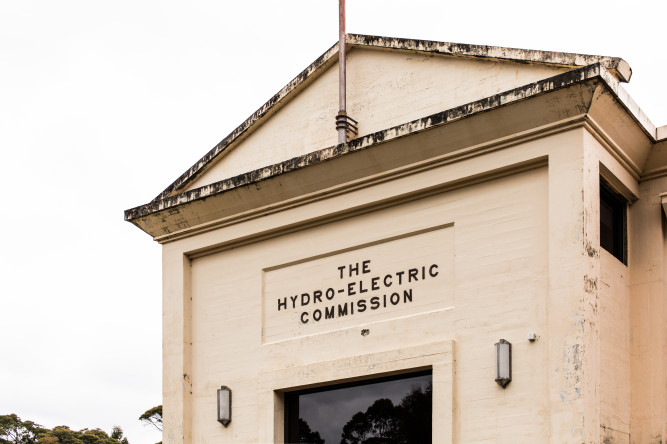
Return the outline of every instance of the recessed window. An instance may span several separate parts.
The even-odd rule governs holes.
[[[342,444],[380,443],[391,444],[413,443],[423,444],[432,442],[432,375],[430,371],[390,377],[287,393],[285,395],[285,443]]]
[[[627,218],[626,213],[627,204],[625,200],[611,189],[605,182],[601,181],[600,184],[600,246],[616,257],[620,261],[627,265]]]

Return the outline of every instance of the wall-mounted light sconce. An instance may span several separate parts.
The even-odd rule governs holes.
[[[221,386],[221,388],[217,390],[217,419],[223,426],[227,427],[231,421],[231,404],[232,400],[231,389],[225,386]]]
[[[511,369],[512,371],[511,358],[511,343],[501,338],[498,343],[495,344],[496,356],[496,377],[495,381],[504,389],[512,380]]]

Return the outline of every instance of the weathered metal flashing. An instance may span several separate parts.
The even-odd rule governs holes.
[[[352,140],[346,144],[342,144],[322,149],[275,164],[175,195],[153,200],[148,204],[133,208],[125,211],[125,220],[135,223],[140,218],[167,210],[172,210],[176,207],[190,202],[258,183],[264,180],[324,162],[390,141],[485,112],[539,95],[586,81],[599,79],[612,90],[617,89],[617,83],[614,77],[609,74],[604,67],[600,63],[569,71],[555,76],[428,116]]]
[[[623,59],[612,57],[489,46],[376,36],[353,34],[347,34],[348,46],[423,52],[457,57],[480,58],[532,64],[542,64],[574,68],[586,66],[597,63],[612,73],[615,80],[625,82],[629,81],[632,73],[629,65]],[[333,45],[221,141],[170,185],[154,198],[152,202],[159,201],[177,193],[205,172],[214,162],[216,158],[233,148],[234,145],[242,140],[254,129],[260,126],[265,119],[277,111],[300,90],[317,77],[329,66],[335,63],[338,52],[338,43]]]

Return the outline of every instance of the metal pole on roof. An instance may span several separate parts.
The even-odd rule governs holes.
[[[342,144],[347,142],[347,135],[348,131],[356,136],[357,132],[356,121],[347,116],[346,107],[346,40],[345,17],[345,0],[339,0],[339,112],[336,118],[336,126],[338,133],[338,144]]]
[[[337,116],[338,144],[341,144],[347,142],[346,131],[346,125],[342,124],[344,122],[340,117],[346,116],[346,41],[345,18],[345,0],[339,0],[339,116]]]

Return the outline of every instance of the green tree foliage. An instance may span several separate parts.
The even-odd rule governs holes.
[[[299,417],[299,442],[305,444],[325,444],[325,442],[317,431],[312,431],[310,427],[306,421]]]
[[[123,435],[123,430],[119,427],[114,427],[111,436],[102,430],[98,429],[85,429],[78,431],[72,430],[66,426],[58,426],[51,429],[45,428],[30,421],[23,421],[15,414],[8,415],[0,415],[0,443],[23,444],[129,444],[127,439]]]
[[[150,424],[160,431],[162,431],[162,405],[159,405],[147,410],[139,418],[139,420],[146,424]]]
[[[35,444],[39,435],[45,431],[43,427],[31,421],[23,421],[15,414],[10,414],[8,415],[0,415],[0,443],[27,444]]]
[[[110,437],[104,430],[96,429],[85,429],[78,431],[71,430],[66,426],[57,426],[40,436],[37,444],[102,444],[128,444],[127,438],[123,437],[123,431],[118,427],[114,427],[114,431]]]
[[[341,441],[342,444],[358,444],[365,443],[371,432],[372,425],[366,416],[363,412],[357,412],[346,424],[343,429],[343,438]]]
[[[343,429],[341,444],[431,444],[432,428],[432,386],[428,385],[424,390],[421,386],[414,386],[410,393],[405,396],[398,405],[394,406],[391,400],[384,398],[376,400],[365,412],[357,412],[346,424]]]
[[[407,395],[403,398],[399,406],[397,406],[397,412],[399,436],[402,442],[418,444],[431,443],[432,437],[432,386],[429,384],[425,389],[415,388]]]

